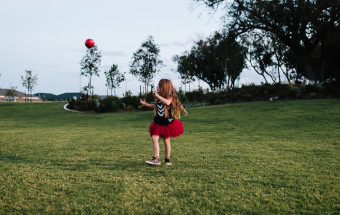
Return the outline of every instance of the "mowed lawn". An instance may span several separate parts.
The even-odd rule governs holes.
[[[148,133],[148,127],[153,118],[153,111],[100,114],[89,114],[73,113],[63,110],[64,103],[21,104],[0,103],[0,214],[253,214],[340,214],[340,99],[325,99],[323,100],[308,100],[244,103],[194,108],[188,109],[189,115],[180,119],[184,122],[185,132],[182,136],[172,140],[172,157],[173,166],[147,166],[143,162],[153,156],[151,140]],[[161,142],[161,156],[164,163],[164,146]]]

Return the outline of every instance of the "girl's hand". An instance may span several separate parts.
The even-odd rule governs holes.
[[[159,96],[157,92],[152,92],[152,94],[156,97],[158,97]]]
[[[141,103],[144,107],[146,104],[146,103],[145,99],[141,100],[143,99],[140,99],[140,105]]]

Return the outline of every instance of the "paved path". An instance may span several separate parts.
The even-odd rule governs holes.
[[[68,103],[64,105],[64,109],[71,112],[82,113],[82,112],[74,110],[69,109],[67,108],[68,104]]]

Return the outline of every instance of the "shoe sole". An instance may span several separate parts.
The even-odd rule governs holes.
[[[146,164],[153,165],[161,165],[161,163],[156,163],[148,161],[145,161]]]
[[[172,163],[165,163],[165,165],[170,166],[172,166]]]

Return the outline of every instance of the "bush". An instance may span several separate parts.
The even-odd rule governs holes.
[[[140,104],[140,98],[136,96],[133,96],[129,94],[128,93],[125,97],[121,98],[122,103],[125,104],[126,108],[124,109],[127,110],[128,108],[128,107],[133,110],[133,109],[137,109]]]
[[[324,95],[331,97],[340,98],[340,84],[339,82],[331,81],[332,82],[327,82],[323,84],[321,91]]]
[[[136,109],[135,107],[131,105],[127,105],[126,109],[124,110],[128,111],[132,111]]]
[[[94,100],[89,100],[92,99],[88,96],[84,94],[82,94],[80,98],[76,100],[72,98],[69,101],[69,103],[68,108],[73,110],[84,111],[94,111],[96,108],[96,101]]]
[[[149,103],[153,103],[155,99],[155,98],[152,93],[153,92],[151,92],[147,94],[145,98],[145,100]]]
[[[186,97],[188,101],[193,102],[198,102],[200,103],[204,101],[205,95],[203,89],[201,87],[197,90],[196,90],[189,92],[186,93],[185,96]]]
[[[185,107],[193,107],[209,105],[216,105],[228,103],[275,100],[280,99],[306,99],[332,97],[340,98],[340,87],[338,83],[334,82],[327,82],[322,85],[286,84],[266,84],[258,85],[252,84],[248,85],[244,85],[240,88],[234,88],[227,91],[222,90],[222,91],[213,92],[205,91],[201,88],[200,89],[185,93],[181,90],[177,92],[177,97]],[[100,99],[99,96],[90,97],[85,95],[82,95],[80,100],[70,99],[68,108],[81,111],[95,111],[99,113],[110,112],[139,110],[148,111],[151,109],[144,107],[137,109],[140,105],[140,96],[132,96],[131,92],[127,92],[123,98],[113,97],[109,97],[104,99]],[[154,97],[151,92],[145,96],[147,103],[154,103]]]
[[[225,104],[226,102],[226,93],[223,91],[219,91],[221,92],[207,92],[204,97],[205,97],[204,102],[205,103],[207,103],[213,105]]]
[[[177,97],[181,102],[181,103],[185,104],[183,103],[188,103],[188,100],[185,93],[183,92],[185,91],[179,90],[177,93],[176,91]]]
[[[99,101],[99,106],[96,110],[96,112],[104,113],[107,112],[115,112],[119,111],[123,109],[123,104],[122,100],[117,97],[111,96],[110,97],[103,99]]]

